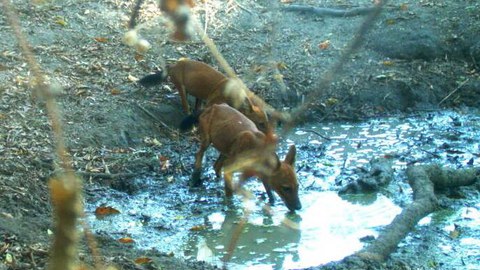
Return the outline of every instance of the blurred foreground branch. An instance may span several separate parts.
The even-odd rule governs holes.
[[[350,59],[351,55],[355,53],[362,43],[365,36],[372,27],[374,22],[380,14],[387,2],[387,0],[380,0],[368,13],[367,17],[360,27],[355,36],[348,45],[339,58],[323,75],[315,87],[315,90],[308,95],[305,99],[307,102],[293,110],[291,123],[285,127],[285,132],[294,127],[302,118],[307,110],[315,105],[315,101],[319,100],[321,94],[324,90],[329,88],[331,84],[338,75],[342,73],[343,65]]]
[[[1,0],[3,13],[4,13],[8,23],[11,27],[22,53],[32,73],[33,77],[30,83],[33,89],[35,98],[42,99],[45,103],[53,134],[55,146],[55,151],[60,163],[63,172],[50,180],[49,185],[51,193],[51,197],[55,210],[56,224],[54,241],[51,249],[50,260],[48,268],[52,270],[67,270],[74,269],[76,264],[77,246],[77,235],[76,228],[78,217],[82,215],[83,211],[82,207],[81,182],[76,176],[71,165],[72,161],[67,152],[64,139],[60,111],[57,103],[55,99],[55,94],[60,91],[60,86],[53,86],[47,82],[47,79],[34,55],[28,42],[20,26],[18,16],[12,7],[9,0]]]

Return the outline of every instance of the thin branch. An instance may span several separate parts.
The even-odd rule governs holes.
[[[332,140],[332,139],[326,136],[321,134],[318,132],[314,130],[307,129],[303,129],[302,131],[309,132],[314,134],[324,139],[329,141]]]
[[[316,86],[316,90],[307,96],[306,100],[312,101],[315,100],[319,100],[320,96],[324,89],[328,89],[336,76],[341,73],[344,65],[349,59],[352,54],[360,47],[367,32],[372,26],[375,20],[379,15],[385,5],[388,1],[384,0],[375,6],[374,9],[365,20],[360,27],[355,36],[336,62],[331,68],[327,69],[327,71],[318,82]],[[314,103],[310,102],[307,102],[295,109],[292,113],[292,120],[288,126],[287,124],[284,130],[285,133],[295,125],[309,108],[313,107]]]
[[[445,97],[437,104],[438,106],[448,99],[451,96],[467,83],[469,80],[469,78],[468,78],[464,81],[456,88]]]
[[[310,6],[302,5],[289,5],[281,8],[286,11],[305,12],[312,13],[319,16],[343,17],[350,17],[369,14],[375,11],[376,7],[362,7],[347,9],[320,8]]]

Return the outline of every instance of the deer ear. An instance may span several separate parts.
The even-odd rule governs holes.
[[[287,154],[285,158],[285,161],[287,164],[291,164],[289,165],[294,166],[296,154],[296,149],[295,145],[291,145]]]
[[[279,170],[281,166],[281,162],[278,156],[276,155],[275,154],[276,161],[276,165],[275,170]]]

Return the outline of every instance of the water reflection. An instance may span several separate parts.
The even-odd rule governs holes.
[[[373,195],[360,195],[340,197],[334,192],[310,192],[301,198],[305,208],[296,215],[288,214],[284,211],[276,211],[272,216],[266,215],[259,209],[253,211],[239,239],[228,269],[283,269],[302,268],[318,265],[343,258],[362,248],[363,244],[360,239],[369,236],[376,236],[378,227],[389,224],[394,217],[400,212],[400,208],[396,206],[386,197]],[[242,217],[241,210],[237,211],[218,212],[210,214],[207,219],[209,230],[201,231],[195,234],[202,239],[206,239],[206,244],[215,255],[218,265],[225,254],[232,237]],[[284,225],[286,219],[298,222],[298,230]],[[196,238],[192,237],[189,247],[196,246]]]

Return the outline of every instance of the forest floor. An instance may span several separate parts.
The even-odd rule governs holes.
[[[193,11],[206,23],[205,29],[226,59],[249,88],[278,110],[289,111],[305,101],[310,104],[300,122],[353,121],[382,116],[401,116],[417,111],[480,107],[480,2],[473,0],[441,1],[417,0],[390,1],[383,12],[374,23],[357,52],[351,55],[329,85],[320,89],[322,77],[338,60],[364,20],[366,16],[334,17],[284,10],[289,4],[318,5],[319,1],[298,1],[239,0],[233,1],[200,1]],[[86,191],[93,183],[124,190],[137,188],[121,180],[137,177],[169,173],[187,175],[191,167],[184,168],[182,161],[171,158],[185,153],[192,156],[195,150],[194,139],[177,133],[176,127],[183,117],[178,95],[170,83],[154,89],[143,89],[134,81],[151,72],[164,61],[187,57],[219,67],[205,45],[197,38],[185,43],[170,41],[171,24],[161,15],[154,1],[148,1],[142,6],[140,22],[146,27],[139,33],[151,42],[153,48],[144,55],[136,55],[135,50],[121,43],[134,2],[125,0],[89,1],[49,1],[42,5],[31,5],[31,1],[21,0],[14,3],[19,19],[39,63],[52,82],[58,83],[64,90],[57,97],[61,107],[66,139],[74,168],[84,174]],[[18,47],[2,9],[0,13],[0,200],[0,269],[45,269],[54,221],[47,182],[58,167],[54,154],[51,129],[43,101],[32,93],[29,83],[32,75]],[[209,265],[180,259],[152,251],[148,254],[99,235],[97,239],[103,259],[124,269],[210,269]],[[346,9],[371,6],[373,1],[321,0],[322,7]],[[426,264],[415,260],[415,253],[403,245],[404,263],[389,263],[405,270]],[[142,256],[153,258],[155,263],[142,266],[133,263],[134,259]],[[88,262],[92,260],[87,247],[82,245],[79,259]],[[171,157],[169,169],[162,165],[161,154]],[[441,269],[437,264],[431,267]]]

